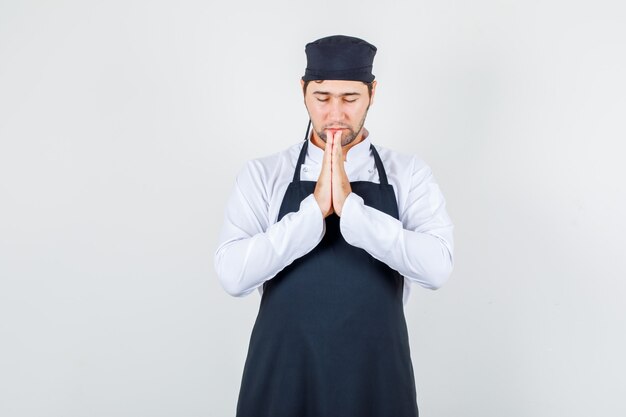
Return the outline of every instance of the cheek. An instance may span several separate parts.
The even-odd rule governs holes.
[[[365,106],[355,106],[354,108],[350,109],[349,116],[352,120],[358,120],[362,117],[365,112],[367,107]]]
[[[312,116],[319,118],[324,116],[326,112],[326,107],[324,103],[314,102],[309,106],[309,110]]]

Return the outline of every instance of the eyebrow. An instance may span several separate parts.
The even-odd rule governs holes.
[[[311,94],[325,95],[329,95],[337,97],[356,96],[360,96],[361,94],[357,92],[349,92],[338,94],[331,94],[330,92],[326,91],[315,91]]]

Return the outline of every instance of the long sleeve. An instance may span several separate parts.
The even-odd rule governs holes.
[[[383,262],[410,280],[430,289],[437,289],[448,279],[453,267],[453,239],[452,234],[453,226],[445,208],[445,201],[429,167],[425,164],[417,165],[414,158],[411,178],[411,182],[406,203],[400,210],[400,221],[365,204],[363,199],[353,192],[348,196],[343,208],[340,225],[342,234],[348,243],[365,250],[375,258]]]
[[[264,179],[263,171],[251,160],[237,177],[235,187],[227,204],[224,221],[220,236],[218,248],[215,254],[215,267],[221,284],[227,293],[234,296],[243,296],[250,293],[294,261],[312,250],[321,240],[325,231],[323,216],[312,194],[301,202],[299,211],[287,214],[279,221],[270,225],[267,189],[268,181]]]

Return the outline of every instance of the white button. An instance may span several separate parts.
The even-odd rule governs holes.
[[[306,172],[308,172],[308,168],[307,167],[303,167],[303,171]]]

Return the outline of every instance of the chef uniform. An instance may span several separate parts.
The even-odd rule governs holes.
[[[324,232],[320,242],[309,252],[299,257],[262,285],[260,309],[252,332],[242,380],[237,408],[237,417],[418,417],[414,377],[403,305],[404,279],[398,272],[363,249],[349,244],[342,234],[340,217],[333,213],[324,220]],[[306,48],[308,64],[304,80],[339,79],[372,82],[371,70],[376,48],[363,40],[342,36],[333,36],[308,44]],[[380,182],[354,181],[350,183],[352,192],[361,199],[363,204],[399,220],[398,200],[376,147],[370,144],[369,149]],[[276,222],[301,209],[301,204],[314,192],[316,182],[300,179],[309,144],[306,139],[300,149],[291,182],[285,191]]]

